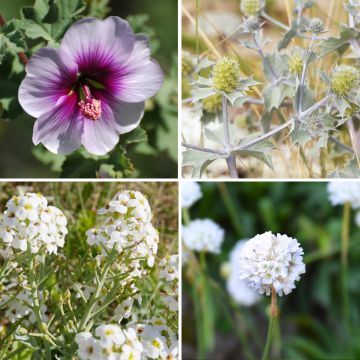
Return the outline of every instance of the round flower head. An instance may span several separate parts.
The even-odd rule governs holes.
[[[157,93],[163,83],[163,74],[158,64],[150,58],[150,50],[148,41],[144,35],[135,35],[128,22],[118,17],[110,17],[105,20],[86,18],[78,21],[69,28],[63,37],[60,48],[42,48],[33,55],[26,67],[26,76],[19,89],[19,101],[24,110],[30,115],[37,118],[33,132],[33,141],[35,145],[42,143],[49,150],[55,153],[71,153],[82,145],[92,154],[103,155],[111,150],[119,140],[119,134],[127,133],[137,127],[143,115],[145,100]]]
[[[277,294],[281,296],[289,294],[295,287],[295,281],[300,280],[300,274],[305,273],[305,265],[303,262],[303,250],[297,240],[287,236],[279,234],[275,235],[270,232],[256,236],[245,243],[239,257],[240,279],[246,280],[250,286],[261,294],[270,295],[273,287]]]
[[[224,57],[218,61],[214,66],[212,72],[213,80],[213,88],[219,91],[222,91],[229,94],[235,90],[238,86],[240,75],[240,69],[238,61],[235,59],[227,57]]]
[[[239,257],[241,253],[243,247],[246,241],[241,239],[234,247],[231,251],[229,257],[230,269],[230,273],[227,279],[226,287],[229,293],[234,300],[239,304],[246,306],[251,306],[258,302],[260,298],[258,294],[251,288],[247,285],[246,281],[240,279],[239,276],[240,270],[239,265]]]
[[[342,205],[346,203],[350,203],[353,209],[360,209],[360,183],[353,181],[333,181],[328,183],[328,187],[327,188],[330,202],[335,206],[338,205]]]
[[[248,17],[257,15],[260,10],[264,7],[264,1],[262,0],[241,0],[240,7],[241,10],[244,15]]]
[[[263,24],[257,16],[250,16],[246,18],[245,18],[242,24],[241,25],[241,29],[243,33],[250,33],[255,32],[260,30]]]
[[[354,96],[359,88],[360,84],[360,71],[355,67],[347,65],[340,65],[342,66],[337,66],[333,72],[331,79],[331,91],[339,97],[345,98]]]
[[[216,223],[209,219],[196,219],[198,220],[191,221],[189,225],[183,227],[182,232],[183,240],[187,248],[197,251],[205,251],[217,254],[220,253],[220,248],[224,239],[224,230]]]
[[[17,249],[23,251],[27,250],[29,244],[32,253],[37,253],[41,248],[45,248],[48,253],[57,253],[57,249],[64,246],[65,237],[68,231],[66,227],[67,221],[61,210],[53,206],[48,206],[46,198],[40,194],[31,193],[27,193],[23,195],[15,196],[7,202],[7,208],[4,213],[4,215],[0,222],[0,238],[8,248]]]
[[[209,96],[209,97],[202,99],[203,110],[209,113],[218,113],[221,111],[222,107],[222,95],[219,93],[217,93],[217,94]]]
[[[296,75],[300,75],[302,73],[303,69],[303,65],[304,63],[302,57],[299,55],[301,54],[295,54],[289,58],[288,62],[289,72]]]
[[[322,20],[318,18],[315,18],[311,19],[307,27],[307,30],[311,32],[317,34],[315,33],[320,33],[324,32],[324,24]]]
[[[187,181],[182,183],[181,194],[181,204],[183,208],[188,208],[190,207],[202,197],[202,194],[200,186],[198,183],[191,181]]]

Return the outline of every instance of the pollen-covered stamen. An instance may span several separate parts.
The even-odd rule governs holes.
[[[102,111],[102,107],[101,100],[94,99],[91,94],[88,86],[84,85],[82,88],[85,98],[85,100],[81,100],[78,104],[83,115],[87,118],[93,120],[97,120],[101,117]]]

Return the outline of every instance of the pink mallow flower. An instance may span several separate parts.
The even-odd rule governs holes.
[[[26,112],[37,119],[33,131],[33,141],[35,145],[42,143],[50,152],[68,154],[77,149],[82,145],[92,154],[103,155],[111,150],[119,142],[119,134],[130,132],[139,125],[144,112],[144,101],[157,93],[163,84],[163,74],[159,65],[151,58],[148,40],[144,35],[134,33],[128,22],[118,17],[110,17],[105,20],[86,18],[74,23],[64,35],[60,48],[42,48],[33,55],[26,67],[26,75],[19,88],[19,102]]]

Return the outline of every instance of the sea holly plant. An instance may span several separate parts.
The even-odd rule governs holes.
[[[13,119],[25,113],[35,119],[32,138],[35,156],[41,161],[52,164],[55,169],[62,168],[62,176],[113,177],[135,176],[137,167],[126,156],[127,149],[133,144],[147,141],[147,133],[139,126],[145,111],[155,106],[150,99],[158,93],[164,81],[164,74],[158,63],[151,56],[151,46],[147,34],[154,38],[154,32],[147,25],[143,14],[139,19],[135,16],[128,18],[136,27],[137,34],[128,21],[116,16],[100,19],[93,16],[105,16],[108,11],[108,2],[90,1],[88,5],[84,0],[36,0],[33,6],[21,8],[21,18],[7,21],[0,13],[0,73],[2,85],[0,96],[1,118]],[[79,174],[73,171],[74,163],[78,164]],[[158,47],[156,39],[153,43]]]
[[[87,250],[79,260],[67,259],[62,249],[67,246],[68,223],[63,211],[48,204],[48,200],[40,193],[29,193],[13,196],[7,203],[0,225],[0,312],[3,331],[0,337],[0,355],[2,359],[22,358],[61,359],[65,358],[72,359],[178,359],[177,323],[178,319],[178,255],[173,253],[159,258],[158,251],[161,240],[157,231],[152,224],[152,212],[148,201],[142,193],[132,190],[122,190],[104,207],[96,211],[101,220],[97,226],[86,231]]]
[[[315,13],[317,9],[316,1],[295,0],[289,26],[270,16],[271,4],[258,0],[242,0],[239,5],[244,19],[231,35],[232,46],[236,45],[238,57],[226,54],[222,55],[210,39],[206,39],[209,49],[202,54],[185,53],[183,57],[183,106],[187,108],[186,116],[200,119],[202,130],[199,143],[190,143],[183,135],[183,163],[185,174],[200,178],[208,170],[208,166],[218,160],[226,161],[228,174],[234,178],[241,176],[261,176],[262,168],[258,161],[254,171],[252,157],[263,163],[271,170],[265,172],[271,177],[282,177],[284,169],[280,169],[279,150],[286,153],[280,157],[291,158],[297,153],[304,169],[302,174],[311,177],[358,177],[360,164],[357,128],[360,101],[358,57],[360,53],[358,23],[360,5],[355,2],[343,3],[349,22],[340,25],[340,33],[335,36],[328,35],[331,26],[319,17],[310,17],[310,9]],[[247,60],[241,57],[241,50],[245,48],[255,53],[261,64],[261,72],[252,65],[248,67]],[[267,44],[273,41],[267,33],[266,25],[283,34],[275,50],[268,50]],[[219,176],[215,166],[208,171],[208,176]]]

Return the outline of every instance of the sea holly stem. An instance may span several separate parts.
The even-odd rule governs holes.
[[[269,358],[269,354],[271,349],[272,341],[274,333],[274,325],[276,320],[278,316],[278,311],[276,293],[276,292],[273,286],[272,288],[271,301],[271,308],[270,313],[269,324],[266,342],[265,346],[261,360],[266,360]]]
[[[231,147],[232,149],[231,142],[229,128],[228,113],[227,102],[227,98],[223,95],[222,102],[223,123],[224,129],[224,138],[226,146],[226,150],[230,152],[230,154],[226,160],[229,171],[232,178],[238,178],[238,173],[236,167],[236,156],[231,154]]]
[[[350,216],[351,210],[351,206],[349,202],[345,202],[343,209],[342,229],[341,242],[341,263],[342,299],[342,305],[343,319],[345,327],[348,331],[350,326],[349,321],[349,305],[348,282],[348,262],[349,240]]]

